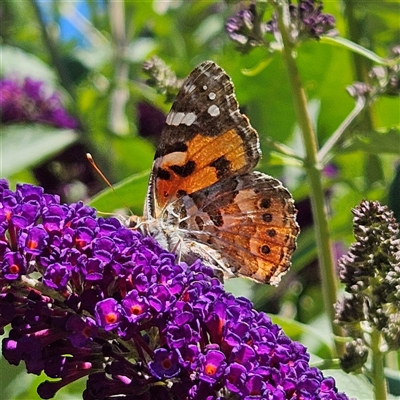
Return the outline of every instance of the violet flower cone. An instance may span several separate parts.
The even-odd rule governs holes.
[[[44,82],[27,77],[22,81],[5,78],[0,79],[0,100],[1,122],[8,123],[31,122],[35,122],[47,124],[62,128],[68,128],[72,129],[77,128],[78,124],[77,120],[68,114],[61,101],[59,94],[55,92],[50,93],[46,90]]]
[[[2,180],[0,186],[0,330],[9,324],[12,328],[2,344],[3,355],[9,363],[17,365],[24,360],[27,372],[59,379],[42,383],[37,390],[42,398],[52,398],[60,388],[82,377],[88,378],[83,399],[103,399],[113,397],[135,399],[303,399],[346,400],[347,396],[337,391],[333,378],[325,378],[320,370],[309,366],[309,355],[304,346],[291,340],[264,313],[255,311],[249,300],[227,293],[209,268],[197,261],[191,266],[175,262],[175,256],[160,247],[153,239],[126,228],[115,218],[105,219],[96,217],[95,210],[80,203],[68,205],[60,204],[57,196],[44,194],[42,188],[29,185],[18,185],[15,192],[9,189],[6,181]]]

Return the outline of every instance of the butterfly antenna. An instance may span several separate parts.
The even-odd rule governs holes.
[[[86,156],[88,160],[91,164],[92,166],[101,177],[111,189],[115,192],[115,190],[114,188],[110,182],[97,165],[94,160],[91,154],[90,153],[86,153]]]
[[[88,160],[92,166],[105,182],[113,191],[116,195],[118,195],[117,194],[114,187],[113,186],[104,174],[97,165],[94,160],[91,154],[90,153],[86,153],[86,156]],[[129,217],[129,221],[132,218],[137,218],[137,216],[135,216],[125,202],[122,201],[122,202],[131,215],[131,217]]]

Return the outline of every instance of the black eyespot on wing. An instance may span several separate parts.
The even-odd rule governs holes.
[[[276,236],[276,230],[274,229],[268,229],[266,232],[269,237],[273,237]]]
[[[260,251],[264,254],[266,255],[270,253],[270,247],[267,245],[263,245],[262,247],[261,245]]]
[[[271,222],[272,220],[272,215],[269,213],[264,213],[262,216],[263,221],[266,222]]]
[[[169,167],[171,170],[181,177],[186,177],[192,174],[194,171],[196,167],[196,164],[192,159],[185,164],[181,166],[179,165],[173,165]]]
[[[263,208],[268,209],[271,205],[271,199],[267,198],[263,198],[265,199],[262,199],[260,203],[260,207]]]

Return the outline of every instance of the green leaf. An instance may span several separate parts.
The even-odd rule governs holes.
[[[391,368],[385,368],[385,374],[388,384],[389,388],[389,392],[393,394],[394,395],[399,396],[400,394],[400,374],[399,370],[389,369]]]
[[[263,60],[256,65],[255,67],[251,68],[244,68],[241,70],[244,75],[247,76],[252,77],[257,75],[263,71],[270,63],[272,60],[272,58],[268,58],[264,60]]]
[[[293,340],[301,341],[301,336],[306,336],[312,339],[314,346],[312,347],[319,349],[319,353],[323,353],[331,357],[333,357],[332,349],[329,342],[327,336],[323,334],[309,325],[306,325],[292,319],[285,318],[277,315],[273,315],[269,315],[274,323],[279,325],[284,330],[285,334]]]
[[[372,131],[365,133],[352,135],[350,139],[345,142],[341,152],[346,152],[347,153],[357,151],[361,151],[373,154],[387,153],[390,154],[400,154],[400,129],[392,129],[385,132]]]
[[[0,135],[1,147],[1,158],[0,173],[2,177],[8,177],[13,174],[26,168],[37,165],[59,152],[73,143],[77,140],[79,136],[74,130],[66,129],[60,129],[46,125],[34,124],[29,125],[15,124],[2,127]]]
[[[143,205],[147,190],[149,177],[149,172],[145,170],[145,172],[134,175],[122,181],[114,186],[114,190],[110,189],[107,189],[101,192],[90,200],[88,204],[96,209],[100,212],[108,213],[112,213],[119,209],[126,207],[135,213],[140,213],[143,208]]]
[[[359,375],[347,374],[341,370],[327,369],[323,371],[324,376],[326,377],[330,376],[334,378],[339,392],[345,392],[349,399],[361,399],[359,400],[373,399],[375,398],[372,386],[365,376]]]
[[[332,44],[341,47],[345,48],[353,52],[361,55],[377,63],[382,65],[391,66],[395,65],[399,62],[399,58],[393,59],[386,59],[379,56],[373,52],[360,45],[342,37],[337,36],[335,37],[328,36],[324,36],[320,38],[320,42],[323,43]]]
[[[0,46],[0,52],[2,57],[1,70],[1,76],[16,76],[28,77],[44,81],[54,87],[56,80],[56,76],[53,70],[36,56],[25,52],[16,47],[8,46]]]

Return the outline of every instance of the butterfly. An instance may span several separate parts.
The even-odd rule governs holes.
[[[185,80],[167,117],[155,155],[144,208],[144,214],[137,226],[144,234],[154,237],[162,247],[179,255],[180,259],[188,263],[200,258],[206,264],[223,273],[225,277],[244,276],[259,282],[276,285],[290,266],[290,259],[295,247],[299,228],[296,222],[296,211],[291,194],[278,180],[260,172],[251,172],[261,157],[258,133],[251,126],[247,117],[240,112],[232,81],[222,68],[211,61],[205,61],[195,68]]]

